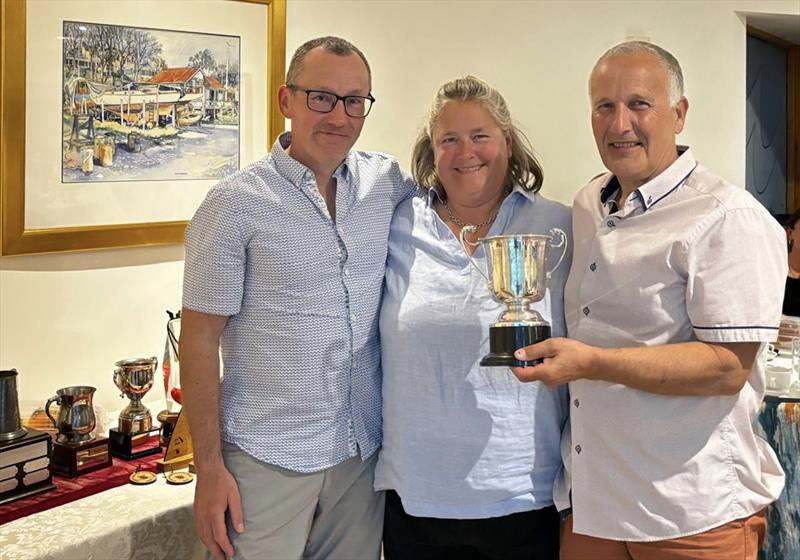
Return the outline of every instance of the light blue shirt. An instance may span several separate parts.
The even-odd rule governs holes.
[[[470,264],[456,237],[431,206],[437,194],[432,191],[424,198],[411,199],[400,205],[392,221],[380,326],[382,345],[384,417],[383,445],[375,473],[375,489],[393,489],[400,495],[405,511],[414,516],[459,519],[495,517],[545,507],[553,503],[553,483],[561,467],[560,438],[568,413],[567,388],[550,389],[538,382],[521,384],[508,368],[482,368],[478,363],[489,350],[489,328],[506,306],[493,298],[484,279]],[[554,226],[566,231],[571,248],[570,209],[516,186],[503,203],[488,235],[524,233],[547,234]],[[554,272],[544,299],[532,305],[552,326],[552,336],[565,336],[563,289],[572,254],[570,250],[558,269]],[[484,250],[479,246],[473,256],[485,270]],[[562,249],[550,249],[549,268],[554,265]]]
[[[378,318],[390,221],[397,205],[417,189],[392,157],[377,153],[351,152],[336,172],[336,222],[331,219],[312,171],[287,154],[290,136],[287,132],[274,144],[271,154],[213,186],[187,229],[183,305],[191,310],[229,317],[221,342],[225,370],[220,399],[220,425],[222,438],[262,461],[300,472],[320,471],[359,454],[367,459],[381,444],[380,352]]]

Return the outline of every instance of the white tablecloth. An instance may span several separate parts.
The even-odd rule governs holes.
[[[79,560],[191,560],[204,558],[204,549],[195,534],[193,512],[194,482],[183,485],[171,485],[160,475],[155,483],[144,486],[125,485],[17,520],[0,526],[0,557],[4,560],[30,559]]]

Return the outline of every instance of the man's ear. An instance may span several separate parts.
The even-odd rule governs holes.
[[[683,95],[676,105],[674,109],[676,113],[676,118],[674,130],[674,134],[679,134],[684,129],[686,115],[689,107],[688,100]]]
[[[279,108],[283,116],[290,119],[292,118],[292,112],[293,114],[291,99],[292,90],[285,85],[280,85],[278,93],[278,98]]]

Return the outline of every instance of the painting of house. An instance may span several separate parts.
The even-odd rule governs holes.
[[[189,67],[163,69],[149,80],[152,83],[178,88],[184,92],[203,93],[202,111],[207,120],[214,122],[220,122],[230,124],[238,124],[238,105],[236,99],[235,92],[238,88],[229,87],[223,84],[215,76],[206,76],[202,69]]]
[[[65,21],[63,25],[63,90],[62,94],[63,144],[62,183],[221,178],[239,168],[239,82],[240,38],[233,36]]]

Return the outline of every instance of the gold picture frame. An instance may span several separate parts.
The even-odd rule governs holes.
[[[25,198],[26,54],[26,20],[27,0],[3,0],[0,6],[1,21],[0,26],[0,255],[18,255],[181,243],[188,220],[29,229],[25,225]],[[284,120],[277,103],[277,92],[285,77],[286,0],[230,0],[264,5],[267,21],[267,88],[266,110],[267,118],[267,150],[284,128]]]

